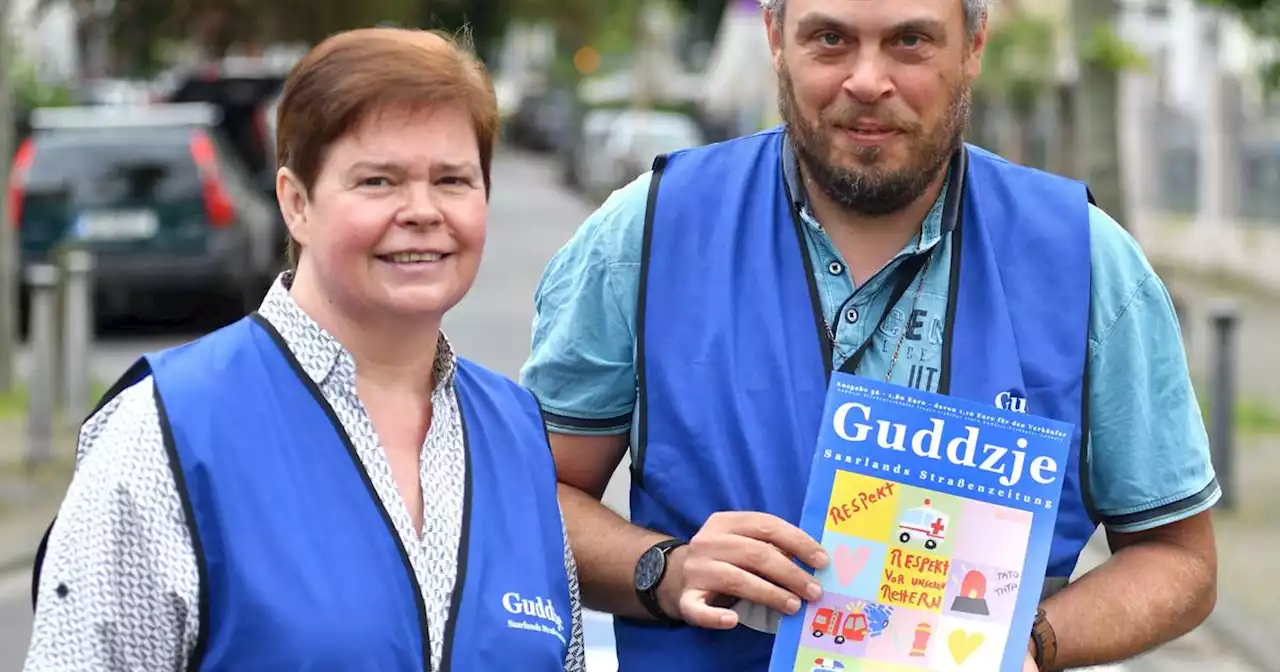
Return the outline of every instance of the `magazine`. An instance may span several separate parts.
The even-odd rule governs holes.
[[[1021,672],[1042,587],[1070,445],[1073,425],[836,372],[832,377],[800,526],[824,546],[832,562],[817,574],[825,596],[780,621],[769,672],[815,672],[820,670]]]

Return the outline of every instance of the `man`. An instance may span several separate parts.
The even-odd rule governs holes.
[[[778,79],[784,128],[672,155],[609,199],[550,263],[537,290],[533,351],[522,378],[539,396],[552,429],[562,502],[588,606],[614,613],[621,670],[765,670],[777,618],[758,618],[760,610],[793,613],[817,588],[806,568],[826,566],[822,547],[797,528],[829,373],[832,369],[1071,422],[1077,429],[1052,546],[1045,596],[1028,645],[1027,670],[1055,670],[1101,664],[1134,656],[1191,630],[1209,614],[1215,601],[1216,559],[1209,512],[1219,495],[1171,301],[1136,244],[1075,182],[1010,164],[960,142],[986,36],[986,0],[765,0],[765,21]],[[631,524],[602,506],[598,499],[629,446],[632,462]],[[1105,525],[1114,555],[1101,567],[1068,586],[1080,551],[1099,523]]]

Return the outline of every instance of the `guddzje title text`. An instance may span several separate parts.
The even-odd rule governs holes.
[[[1029,441],[1022,437],[1017,438],[1014,447],[1003,446],[983,440],[980,428],[966,423],[961,433],[944,442],[944,437],[950,436],[946,420],[935,416],[930,418],[930,426],[913,431],[904,423],[872,418],[873,409],[866,404],[850,401],[838,406],[832,416],[833,429],[838,437],[852,443],[868,443],[874,431],[876,444],[881,448],[905,453],[909,451],[920,458],[946,462],[961,467],[975,469],[998,476],[998,482],[1005,487],[1015,487],[1027,476],[1036,483],[1050,486],[1060,475],[1058,462],[1051,457],[1042,455],[1028,460]],[[830,457],[831,449],[826,449],[826,456]]]

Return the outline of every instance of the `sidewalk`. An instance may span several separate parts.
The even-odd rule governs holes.
[[[63,431],[55,442],[54,455],[50,464],[31,475],[23,468],[27,442],[21,417],[0,417],[0,575],[29,564],[48,525],[53,519],[69,482],[71,465],[74,458],[74,445],[69,432]]]
[[[1192,376],[1199,382],[1197,391],[1206,409],[1212,402],[1210,386],[1214,334],[1209,320],[1214,304],[1225,298],[1237,304],[1240,317],[1235,374],[1238,382],[1235,467],[1232,474],[1218,474],[1224,488],[1233,486],[1238,506],[1233,512],[1216,511],[1214,516],[1219,554],[1219,608],[1202,629],[1212,634],[1225,646],[1251,660],[1262,669],[1277,669],[1280,653],[1280,587],[1274,583],[1274,572],[1280,553],[1280,457],[1280,349],[1275,346],[1280,330],[1280,296],[1260,289],[1165,269],[1161,274],[1180,307]],[[1186,642],[1165,647],[1180,655]]]

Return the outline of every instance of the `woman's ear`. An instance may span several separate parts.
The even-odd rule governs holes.
[[[307,191],[302,184],[300,179],[287,167],[282,167],[277,171],[276,186],[276,195],[284,221],[292,238],[300,245],[305,246],[307,242],[308,224],[306,215],[309,203]]]

